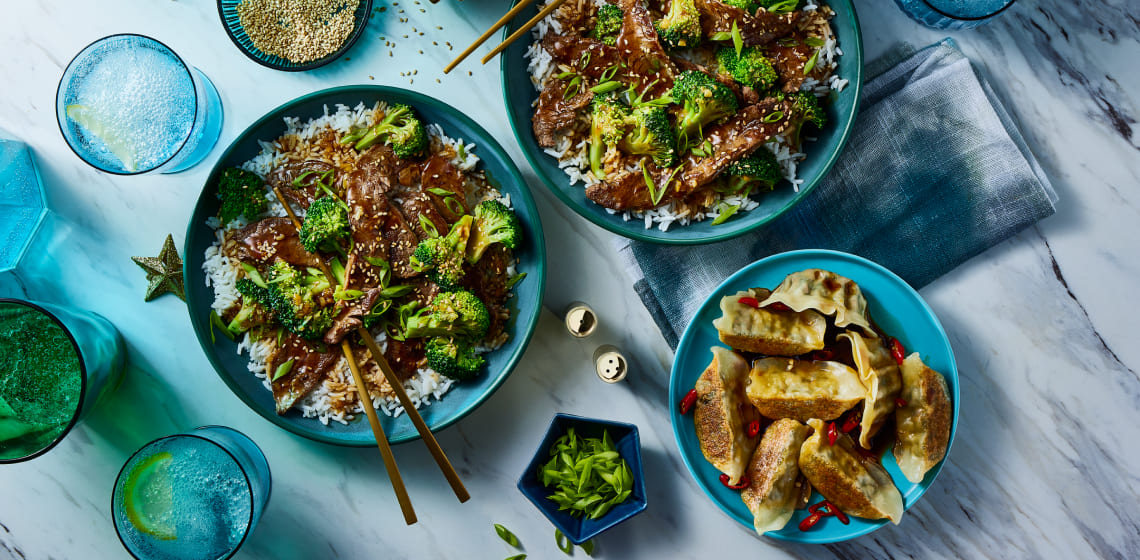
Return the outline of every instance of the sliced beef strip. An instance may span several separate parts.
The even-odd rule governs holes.
[[[269,264],[279,258],[292,265],[318,267],[319,263],[317,258],[303,248],[296,229],[288,217],[273,217],[260,220],[240,229],[227,234],[222,250],[227,256],[245,261],[251,260]]]
[[[779,38],[791,35],[802,12],[796,11],[785,14],[776,14],[760,8],[754,15],[740,8],[723,3],[717,0],[697,0],[697,5],[702,14],[701,21],[702,28],[706,37],[722,32],[731,32],[734,22],[739,26],[744,45],[749,46],[764,46]]]
[[[691,154],[683,163],[683,170],[679,173],[680,179],[676,184],[678,196],[685,196],[711,181],[728,165],[753,151],[775,135],[785,131],[791,111],[789,105],[785,102],[770,98],[746,108],[726,122],[709,129],[706,133],[706,139],[712,144],[713,154],[708,157],[698,157]],[[778,111],[782,113],[781,117],[770,122],[764,122],[765,118]]]
[[[561,80],[550,79],[541,93],[532,120],[533,131],[540,146],[545,147],[556,147],[556,134],[574,123],[577,117],[577,111],[590,103],[594,94],[587,88],[583,87],[579,93],[568,99],[563,98],[567,83]]]
[[[356,162],[354,171],[346,178],[346,183],[366,184],[370,193],[381,195],[388,193],[393,187],[393,179],[397,178],[402,166],[398,156],[386,145],[379,144],[373,146],[363,153]]]
[[[619,211],[632,210],[647,210],[654,207],[642,173],[636,172],[628,172],[618,175],[607,176],[607,181],[596,183],[586,188],[586,197],[604,207]]]
[[[462,171],[452,163],[448,157],[438,154],[433,154],[423,163],[422,178],[424,192],[431,201],[440,215],[450,224],[454,223],[469,211],[466,200],[466,179]],[[445,202],[445,198],[454,198],[464,214],[457,213]],[[441,189],[454,194],[444,196],[431,192],[430,189]],[[440,228],[441,233],[445,232],[447,228]]]
[[[379,297],[380,291],[379,287],[375,287],[364,290],[364,295],[349,302],[341,308],[331,327],[324,336],[324,342],[331,345],[339,344],[344,337],[362,325],[361,317],[370,312]]]
[[[450,229],[448,223],[443,217],[427,194],[422,191],[410,191],[401,194],[400,209],[420,241],[430,238],[433,234],[424,228],[423,221],[425,220],[433,225],[437,233],[441,235],[446,235]]]
[[[793,93],[799,91],[806,77],[803,71],[807,62],[813,54],[815,49],[806,45],[800,39],[793,44],[782,46],[775,43],[766,48],[766,52],[779,76],[783,93]]]
[[[321,352],[322,348],[317,344],[304,339],[292,333],[286,333],[282,339],[281,345],[271,358],[267,373],[271,376],[276,372],[277,368],[289,360],[294,360],[290,372],[275,381],[270,382],[276,405],[277,415],[283,415],[300,399],[304,397],[321,383],[327,374],[335,365],[340,356],[338,352]]]
[[[413,290],[409,297],[413,298],[426,307],[441,291],[439,286],[424,276],[404,280],[401,284],[412,286]]]
[[[678,73],[676,67],[660,43],[649,12],[641,0],[618,0],[617,4],[624,11],[623,23],[616,41],[616,46],[620,54],[624,59],[628,68],[627,73],[638,77],[640,85],[637,89],[639,93],[645,93],[645,98],[650,99],[663,94],[672,88],[674,79]],[[646,93],[646,87],[653,82],[653,87]]]
[[[419,368],[425,355],[423,339],[411,339],[400,341],[389,337],[384,352],[384,357],[396,375],[402,380],[410,379]]]
[[[313,200],[323,195],[315,185],[322,173],[336,170],[332,165],[318,160],[308,160],[301,162],[290,162],[276,167],[269,175],[267,179],[271,186],[276,187],[283,196],[301,208],[307,209]],[[294,181],[309,171],[313,172],[303,178],[302,187],[294,187]],[[334,181],[340,179],[334,177]]]
[[[506,272],[512,258],[510,250],[499,244],[494,244],[486,250],[478,262],[468,267],[461,281],[461,285],[472,292],[487,305],[491,318],[491,322],[487,337],[488,341],[494,339],[502,332],[507,314],[503,312],[509,291],[507,287],[508,278]]]
[[[572,35],[562,35],[549,33],[544,37],[542,45],[551,55],[554,61],[575,68],[578,73],[594,80],[598,80],[602,75],[614,65],[622,62],[619,50],[615,47],[590,38]],[[585,60],[587,64],[581,64]]]
[[[390,214],[396,210],[382,191],[383,187],[380,182],[363,177],[359,177],[354,173],[346,179],[346,201],[350,208],[349,219],[353,242],[353,247],[346,266],[349,285],[357,289],[379,286],[381,279],[381,269],[371,264],[368,259],[389,260],[389,243],[383,234]]]
[[[390,206],[383,232],[384,237],[389,246],[389,256],[388,261],[392,268],[393,275],[397,278],[408,278],[416,276],[422,273],[411,266],[410,259],[419,243],[419,238],[413,230],[403,213],[396,206]]]

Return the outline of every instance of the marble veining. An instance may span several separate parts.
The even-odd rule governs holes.
[[[1140,345],[1136,344],[1140,266],[1140,134],[1140,21],[1133,0],[1021,0],[989,26],[951,34],[920,27],[885,0],[856,0],[869,62],[906,43],[918,47],[953,36],[1001,98],[1059,193],[1058,213],[983,254],[921,290],[949,333],[961,375],[961,419],[951,456],[939,479],[902,522],[853,541],[821,547],[756,538],[706,500],[679,459],[666,412],[670,351],[641,307],[613,247],[614,237],[576,216],[543,187],[516,146],[502,104],[497,61],[481,67],[477,59],[498,41],[491,41],[448,76],[438,70],[505,11],[503,2],[376,0],[379,12],[347,59],[302,75],[270,71],[243,57],[226,38],[212,2],[44,1],[13,3],[0,44],[0,125],[33,146],[54,212],[35,249],[45,255],[24,286],[0,285],[0,294],[17,291],[98,311],[120,327],[130,350],[130,368],[122,386],[58,448],[34,462],[0,468],[0,559],[124,558],[109,517],[110,486],[128,454],[155,437],[209,423],[231,425],[250,435],[266,451],[275,486],[264,518],[237,558],[503,558],[516,553],[495,537],[493,522],[511,527],[532,559],[560,558],[551,527],[514,487],[554,411],[634,422],[641,430],[650,509],[598,539],[598,558],[706,558],[711,551],[731,557],[864,559],[927,558],[1140,558],[1140,423]],[[376,450],[335,448],[294,437],[251,413],[219,380],[198,348],[181,302],[170,296],[143,305],[144,278],[128,257],[156,252],[167,232],[181,245],[186,223],[210,166],[239,131],[272,107],[316,89],[360,82],[411,88],[451,103],[485,126],[520,166],[539,202],[550,260],[546,308],[528,353],[503,387],[468,418],[437,435],[474,498],[458,505],[422,444],[401,444],[395,452],[421,523],[405,528]],[[61,140],[54,118],[54,92],[65,62],[92,40],[119,31],[148,34],[165,42],[214,81],[226,106],[222,137],[206,162],[179,175],[122,178],[99,173],[79,161]],[[626,381],[610,387],[597,379],[589,362],[594,348],[607,342],[620,346],[632,363]],[[588,301],[602,316],[599,332],[583,341],[565,335],[559,313],[573,300]]]

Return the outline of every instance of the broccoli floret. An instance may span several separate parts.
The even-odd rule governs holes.
[[[427,343],[425,351],[428,365],[437,372],[457,380],[466,380],[475,377],[484,364],[486,359],[474,353],[473,347],[468,343],[451,338],[436,337],[432,339]]]
[[[603,179],[605,175],[603,162],[606,152],[620,141],[628,127],[629,109],[620,101],[616,92],[605,93],[593,97],[592,106],[589,157],[591,171],[598,180]]]
[[[723,192],[730,193],[748,193],[759,190],[771,190],[783,177],[783,173],[775,155],[769,150],[761,147],[748,156],[730,164],[726,169],[726,182]]]
[[[506,247],[512,249],[516,248],[522,239],[521,227],[517,217],[513,211],[497,200],[492,199],[484,201],[477,206],[474,213],[474,223],[471,235],[467,245],[466,259],[468,263],[473,264],[478,261],[489,246],[495,243],[500,243]]]
[[[672,167],[676,161],[676,136],[668,117],[666,110],[662,107],[643,105],[633,110],[630,120],[632,127],[631,131],[623,140],[621,146],[626,152],[636,155],[650,155],[659,167]]]
[[[391,107],[381,122],[371,127],[368,131],[353,147],[357,150],[366,149],[378,141],[382,141],[390,145],[398,157],[408,159],[413,159],[424,155],[428,146],[428,139],[425,127],[420,120],[416,118],[411,107],[403,104],[396,104]]]
[[[414,251],[410,261],[413,268],[428,273],[430,279],[445,290],[455,288],[463,276],[463,264],[474,219],[469,215],[465,215],[453,225],[447,236],[430,238],[420,242]]]
[[[776,83],[778,76],[771,62],[767,59],[759,48],[753,47],[744,47],[738,56],[733,47],[723,47],[717,51],[717,61],[722,71],[730,76],[736,81],[761,93],[767,91]]]
[[[408,338],[437,337],[456,337],[480,341],[487,333],[490,323],[489,311],[478,297],[466,290],[439,293],[429,305],[408,318],[404,335]]]
[[[242,169],[230,167],[224,170],[219,180],[218,195],[221,201],[219,216],[220,221],[224,225],[242,215],[251,220],[258,215],[265,212],[267,208],[267,201],[264,181],[256,174]]]
[[[338,241],[348,238],[350,234],[348,215],[347,209],[341,202],[331,197],[327,196],[312,202],[307,211],[299,235],[302,244],[307,251],[314,253],[321,249],[342,252]]]
[[[242,296],[242,302],[239,311],[226,327],[233,333],[242,333],[247,331],[258,323],[259,319],[263,314],[264,307],[263,302],[268,301],[267,290],[258,286],[248,278],[242,278],[236,282],[235,287]]]
[[[739,8],[750,14],[754,14],[762,2],[759,2],[755,0],[720,0],[722,3]],[[766,1],[770,4],[780,0],[761,0]]]
[[[659,38],[666,47],[671,49],[696,47],[702,40],[702,29],[700,23],[700,13],[694,0],[672,0],[668,11],[663,18],[655,23]]]
[[[308,339],[320,339],[332,325],[334,317],[332,308],[320,306],[315,299],[315,295],[328,288],[328,283],[324,279],[304,277],[294,268],[284,261],[278,261],[265,272],[267,286],[262,288],[248,278],[240,279],[236,284],[237,290],[246,298],[251,298],[272,311],[276,320],[289,331]]]
[[[793,146],[799,146],[804,128],[808,123],[822,129],[827,123],[827,117],[816,96],[809,92],[797,92],[786,97],[791,103],[791,114],[789,118],[788,137],[792,140]]]
[[[591,38],[598,40],[607,45],[615,45],[617,37],[620,31],[623,20],[623,12],[621,8],[611,4],[605,4],[597,10],[595,17],[595,24],[590,34]]]
[[[682,105],[678,118],[678,130],[680,138],[685,139],[698,132],[705,125],[736,113],[738,108],[738,102],[732,90],[706,74],[696,70],[686,70],[675,80],[672,96],[673,100]]]

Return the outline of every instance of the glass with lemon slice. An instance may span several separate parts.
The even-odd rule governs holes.
[[[219,426],[206,426],[193,431],[161,438],[146,445],[129,459],[116,480],[112,503],[112,517],[119,536],[127,551],[140,560],[222,559],[231,557],[239,548],[259,520],[270,494],[271,480],[268,464],[260,450],[249,438],[233,429]]]
[[[88,164],[106,172],[128,175],[158,170],[163,173],[173,173],[187,169],[202,160],[218,140],[223,116],[220,98],[216,89],[205,75],[185,62],[163,43],[149,37],[131,34],[120,34],[103,38],[83,49],[71,62],[63,74],[57,92],[57,121],[67,144]]]

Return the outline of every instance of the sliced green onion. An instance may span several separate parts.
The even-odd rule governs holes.
[[[767,123],[773,123],[777,122],[784,117],[784,112],[777,110],[763,117],[762,122]]]
[[[443,202],[446,208],[456,215],[461,216],[466,214],[466,210],[458,198],[453,196],[445,198]]]
[[[743,38],[737,21],[734,19],[731,30],[731,35],[735,50],[736,55],[739,57],[743,47]]]
[[[268,288],[268,285],[263,278],[258,270],[253,266],[243,262],[241,265],[247,276],[255,285],[264,289]]]
[[[518,554],[507,558],[504,560],[526,560],[527,558],[527,554],[523,553],[524,554]]]
[[[556,543],[559,549],[568,555],[572,555],[573,545],[565,535],[558,529],[555,529],[555,535]]]
[[[292,181],[292,186],[298,188],[304,187],[304,180],[311,175],[315,175],[317,172],[313,170],[307,170],[302,173],[298,176]]]
[[[595,545],[594,540],[590,539],[581,544],[580,547],[586,555],[592,557]]]
[[[523,280],[528,274],[524,272],[515,275],[509,278],[506,287],[508,290],[511,289]]]
[[[612,65],[603,72],[600,77],[600,81],[605,82],[612,80],[620,69],[620,65],[617,64]]]
[[[798,4],[798,0],[783,0],[776,3],[767,8],[767,11],[773,13],[789,13],[793,11]]]
[[[564,99],[568,99],[572,98],[578,94],[580,87],[581,81],[582,81],[580,76],[575,76],[569,83],[564,90],[563,95]]]
[[[494,524],[495,531],[501,539],[511,546],[516,548],[520,546],[520,541],[513,533],[503,526],[499,524]]]
[[[575,72],[567,71],[555,76],[555,79],[564,80],[571,77],[576,75],[576,73]]]
[[[457,151],[457,155],[459,160],[464,161],[466,160],[466,156],[465,147],[462,142],[458,144]]]
[[[580,66],[583,68],[587,68],[591,59],[591,52],[587,50],[588,51],[584,51],[580,59]]]
[[[805,64],[803,72],[806,77],[809,73],[813,70],[817,63],[820,51],[821,50],[817,49]]]
[[[339,258],[334,257],[330,263],[330,269],[338,285],[344,285],[346,273],[344,266],[340,261]]]
[[[284,376],[288,374],[291,370],[294,363],[294,359],[290,359],[285,362],[279,365],[276,369],[271,379],[271,382],[275,381]]]
[[[614,91],[622,87],[621,83],[617,81],[606,81],[590,88],[590,91],[596,94],[602,94]]]
[[[824,46],[825,42],[821,39],[816,37],[808,37],[803,41],[807,46],[814,47],[818,48]]]
[[[739,204],[729,205],[721,203],[720,212],[716,218],[711,223],[712,226],[720,225],[726,221],[739,210],[740,206]]]
[[[454,192],[446,189],[435,187],[427,189],[430,193],[443,197],[455,196]]]
[[[395,286],[383,289],[380,293],[380,296],[384,298],[394,298],[399,297],[411,292],[414,288],[408,285],[401,285],[399,286]]]
[[[428,235],[434,238],[440,237],[440,234],[434,223],[430,220],[424,215],[420,214],[418,218],[421,226]]]
[[[714,34],[710,36],[710,40],[717,41],[724,41],[731,40],[732,36],[731,32],[721,31]]]
[[[361,290],[351,289],[347,289],[335,291],[333,295],[334,299],[342,301],[350,301],[361,298],[364,294]]]

